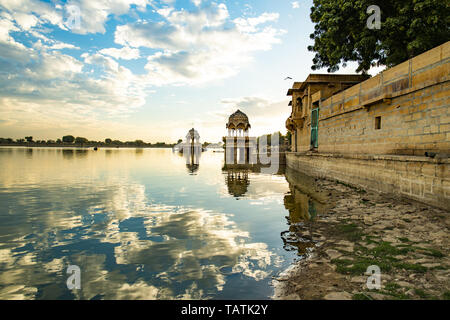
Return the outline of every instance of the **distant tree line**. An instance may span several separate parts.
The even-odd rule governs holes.
[[[164,142],[151,143],[147,143],[142,140],[128,141],[113,140],[108,138],[103,141],[90,140],[86,138],[82,137],[75,137],[72,135],[65,135],[61,139],[53,140],[33,140],[33,136],[28,136],[24,138],[17,139],[7,138],[0,138],[0,145],[8,145],[31,146],[63,146],[86,147],[128,147],[167,148],[171,148],[176,144],[167,144]]]

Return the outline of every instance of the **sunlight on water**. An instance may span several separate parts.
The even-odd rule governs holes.
[[[289,228],[288,221],[294,219],[291,223],[310,218],[299,212],[309,210],[307,197],[298,204],[298,194],[287,181],[282,171],[277,175],[261,175],[257,169],[225,168],[223,162],[224,154],[209,152],[202,154],[198,167],[192,169],[182,156],[167,149],[102,149],[98,151],[54,148],[0,148],[0,299],[267,299],[272,293],[271,280],[292,262],[305,248],[286,245],[286,239],[282,237]],[[68,290],[66,284],[68,276],[66,270],[69,265],[78,265],[81,270],[81,290]]]

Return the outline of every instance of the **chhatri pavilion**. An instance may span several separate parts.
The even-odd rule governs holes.
[[[226,127],[228,130],[228,137],[241,137],[243,136],[248,137],[249,130],[251,127],[249,120],[246,114],[239,110],[238,110],[230,116],[227,124]]]
[[[230,116],[226,125],[228,132],[228,136],[224,137],[225,147],[225,158],[227,164],[252,164],[256,163],[256,145],[257,139],[254,137],[249,137],[249,131],[251,127],[249,120],[246,114],[239,110],[238,110]]]

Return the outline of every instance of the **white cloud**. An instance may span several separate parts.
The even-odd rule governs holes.
[[[50,24],[66,30],[64,7],[33,0],[0,0],[0,77],[0,119],[8,119],[3,124],[33,128],[58,126],[67,127],[77,124],[84,127],[98,128],[100,123],[105,123],[125,117],[144,104],[151,86],[172,85],[188,85],[204,83],[233,76],[239,73],[240,69],[251,63],[255,52],[269,50],[280,41],[283,31],[271,25],[280,17],[275,13],[266,13],[248,18],[232,19],[225,4],[208,4],[203,1],[195,1],[196,8],[192,11],[177,10],[172,7],[173,1],[165,1],[164,9],[159,11],[161,22],[139,20],[134,23],[117,26],[114,36],[115,42],[123,47],[115,48],[109,47],[82,53],[80,57],[62,53],[64,49],[83,50],[74,44],[54,40]],[[70,2],[80,5],[82,15],[81,28],[78,33],[85,34],[105,31],[105,24],[112,14],[117,16],[129,12],[131,4],[136,4],[139,9],[145,8],[148,0],[104,0],[96,1],[79,0]],[[127,60],[137,59],[147,52],[151,52],[142,75],[136,75],[120,64]],[[32,47],[27,47],[11,35],[20,32],[34,42]]]
[[[134,76],[131,71],[120,65],[111,58],[100,54],[83,54],[84,62],[54,49],[75,48],[72,45],[49,39],[44,36],[31,48],[27,47],[13,39],[9,32],[20,30],[12,21],[5,18],[0,18],[0,82],[0,119],[9,119],[2,126],[12,126],[16,128],[26,128],[37,130],[43,127],[52,128],[59,126],[71,126],[78,124],[84,127],[99,127],[100,122],[107,122],[114,118],[125,116],[145,103],[144,86],[138,76]],[[85,65],[92,65],[102,71],[102,77],[91,77],[85,70]]]
[[[295,2],[291,2],[292,8],[295,9],[299,9],[300,7],[300,3],[297,1],[293,1]]]
[[[24,30],[28,30],[32,27],[36,26],[38,23],[39,19],[35,16],[31,14],[18,13],[14,15],[14,17],[19,26]]]
[[[115,33],[115,43],[136,48],[145,47],[158,50],[158,52],[148,57],[148,63],[146,67],[149,82],[156,85],[173,84],[195,84],[229,77],[237,74],[240,68],[252,60],[252,53],[271,49],[273,45],[280,42],[280,36],[285,32],[264,24],[277,21],[279,15],[275,13],[265,13],[257,17],[231,20],[226,4],[212,4],[191,12],[184,10],[178,11],[172,8],[159,11],[164,20],[158,22],[144,21],[118,26]]]
[[[139,49],[131,48],[127,47],[123,47],[119,49],[117,48],[106,48],[99,51],[99,53],[113,57],[117,59],[130,60],[136,59],[140,58],[140,54]]]
[[[94,33],[105,33],[105,24],[112,15],[120,16],[129,12],[132,5],[136,5],[137,9],[142,11],[151,2],[148,0],[71,0],[64,5],[47,3],[36,0],[0,0],[0,6],[13,15],[17,23],[25,30],[38,24],[50,23],[64,30],[70,30],[75,33],[83,34]],[[79,9],[80,17],[80,23],[79,27],[73,27],[72,23],[70,6],[74,6]]]

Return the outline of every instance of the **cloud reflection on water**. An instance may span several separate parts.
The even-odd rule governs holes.
[[[18,178],[3,172],[2,176],[10,176],[3,183],[1,195],[10,210],[0,216],[1,225],[0,232],[2,239],[0,250],[0,299],[71,298],[91,299],[95,298],[118,299],[203,299],[212,297],[226,286],[229,277],[239,275],[258,281],[269,277],[273,266],[279,260],[265,243],[252,242],[249,232],[241,230],[228,214],[197,208],[159,204],[149,201],[147,187],[121,174],[108,179],[95,174],[97,181],[78,183],[84,178],[67,180],[65,186],[50,184],[46,185],[42,174],[26,175],[25,181],[16,182]],[[69,264],[76,264],[82,269],[82,290],[72,295],[65,287],[66,276],[65,271]],[[86,161],[84,156],[76,160]]]

